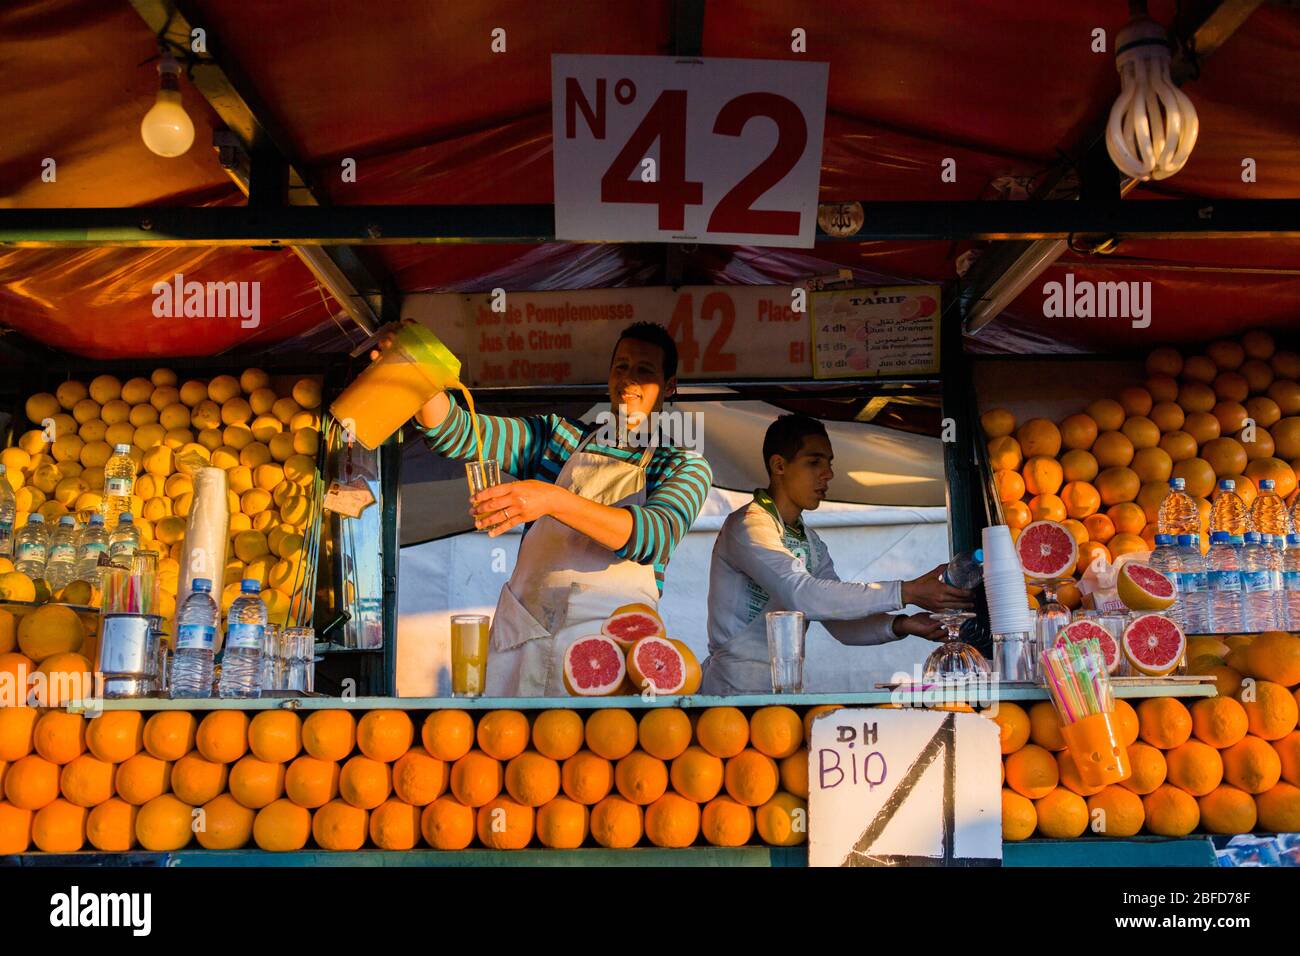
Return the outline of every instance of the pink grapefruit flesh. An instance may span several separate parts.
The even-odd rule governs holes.
[[[1077,544],[1068,529],[1056,522],[1042,520],[1029,523],[1021,532],[1016,542],[1017,551],[1025,574],[1036,581],[1056,580],[1071,577],[1078,559]]]
[[[577,639],[566,649],[563,664],[564,687],[574,696],[604,696],[614,694],[619,688],[627,672],[625,660],[622,650],[613,639],[602,635],[595,635]]]
[[[1135,611],[1162,611],[1172,606],[1176,599],[1176,591],[1172,582],[1166,575],[1146,564],[1131,561],[1122,564],[1116,583],[1117,594],[1128,608]]]
[[[686,681],[686,663],[680,650],[667,639],[652,636],[640,639],[628,653],[628,674],[637,690],[644,691],[648,682],[655,694],[674,694],[681,691]]]
[[[652,636],[663,637],[665,632],[662,620],[652,610],[618,610],[606,620],[602,626],[602,634],[611,638],[626,650],[642,638]]]
[[[1135,669],[1148,676],[1164,676],[1175,670],[1185,653],[1186,639],[1178,624],[1161,614],[1146,614],[1137,618],[1127,626],[1123,634],[1123,652]]]
[[[1059,631],[1056,637],[1055,644],[1058,648],[1066,642],[1080,642],[1091,639],[1097,640],[1108,673],[1115,673],[1121,660],[1119,646],[1110,633],[1100,626],[1090,621],[1083,620],[1074,622]]]

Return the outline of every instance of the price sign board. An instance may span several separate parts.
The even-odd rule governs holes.
[[[809,865],[846,867],[917,865],[940,866],[1000,865],[1001,858],[1001,789],[999,777],[1000,747],[998,725],[984,716],[936,710],[841,709],[817,718],[813,724],[809,761]]]
[[[939,286],[906,286],[826,291],[812,294],[813,377],[821,379],[922,375],[937,373],[939,369],[939,335],[940,291]]]
[[[810,248],[814,243],[828,72],[828,64],[781,61],[587,55],[552,55],[552,76],[556,236],[564,240],[645,241],[737,244]]]

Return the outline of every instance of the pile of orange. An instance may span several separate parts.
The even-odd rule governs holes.
[[[1231,478],[1248,506],[1256,497],[1260,480],[1273,479],[1276,492],[1290,503],[1296,500],[1300,455],[1300,354],[1279,350],[1267,331],[1249,331],[1238,340],[1212,342],[1202,354],[1186,356],[1171,348],[1157,348],[1146,358],[1146,379],[1057,422],[1035,417],[1020,423],[1006,408],[994,408],[981,415],[997,495],[1013,537],[1032,520],[1064,522],[1079,543],[1079,573],[1100,555],[1111,561],[1124,554],[1153,548],[1158,510],[1171,477],[1181,477],[1201,510],[1203,550],[1208,548],[1209,500],[1220,478]],[[1066,586],[1060,596],[1069,607],[1079,605],[1078,589]]]
[[[796,845],[807,841],[807,725],[791,707],[768,706],[746,712],[728,706],[692,712],[670,707],[651,708],[636,715],[625,709],[514,711],[435,710],[422,720],[403,710],[293,712],[288,710],[185,712],[110,711],[92,719],[57,710],[0,707],[0,855],[39,850],[50,852],[206,849],[232,849],[252,845],[268,851],[293,851],[312,845],[327,850],[488,847],[495,849],[716,845]]]
[[[1041,701],[1026,709],[1010,702],[1001,702],[992,715],[1001,728],[1004,780],[1002,811],[1004,840],[1015,841],[1034,836],[1067,839],[1091,834],[1123,838],[1141,833],[1173,838],[1195,833],[1299,832],[1300,828],[1300,638],[1275,632],[1237,645],[1242,650],[1229,652],[1246,673],[1238,672],[1232,689],[1221,683],[1218,696],[1185,702],[1175,698],[1149,698],[1133,706],[1118,700],[1116,716],[1132,770],[1128,779],[1099,789],[1083,785],[1062,737],[1059,720],[1051,702]],[[1212,638],[1195,638],[1196,651],[1204,657]]]

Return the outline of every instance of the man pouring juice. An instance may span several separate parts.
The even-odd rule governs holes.
[[[675,447],[617,439],[607,444],[600,425],[553,414],[511,418],[476,414],[445,389],[426,402],[413,417],[434,452],[466,461],[483,454],[519,480],[504,484],[486,483],[470,497],[476,527],[495,537],[519,525],[526,528],[512,575],[502,589],[491,626],[485,693],[495,696],[563,696],[563,654],[568,645],[580,637],[600,632],[602,622],[620,606],[636,603],[657,606],[668,561],[705,501],[713,475],[702,457]],[[677,349],[664,327],[641,321],[623,329],[613,351],[607,376],[611,411],[633,425],[659,410],[676,389]]]

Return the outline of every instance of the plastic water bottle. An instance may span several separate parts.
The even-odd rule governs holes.
[[[1175,545],[1175,536],[1158,532],[1155,536],[1155,547],[1148,562],[1150,567],[1166,575],[1174,585],[1177,591],[1182,570],[1182,557]],[[1180,596],[1176,596],[1175,602],[1165,613],[1186,631],[1186,626],[1183,607]]]
[[[17,512],[15,494],[6,474],[5,466],[0,463],[0,557],[13,558],[14,526]]]
[[[1211,534],[1222,531],[1232,535],[1243,535],[1250,527],[1250,514],[1243,500],[1235,491],[1235,481],[1231,479],[1220,479],[1218,489],[1211,504],[1210,527]]]
[[[1300,495],[1297,495],[1293,503],[1289,513],[1290,521],[1290,533],[1296,534],[1300,534]],[[1290,546],[1289,537],[1288,538],[1288,546]]]
[[[78,547],[78,535],[75,518],[70,515],[66,515],[60,518],[58,526],[50,540],[46,562],[45,577],[50,589],[54,591],[62,588],[74,579]]]
[[[111,531],[116,528],[120,514],[129,510],[136,472],[135,462],[130,456],[130,444],[116,444],[113,449],[113,454],[105,465],[105,475],[102,510],[106,527]]]
[[[1185,492],[1185,480],[1181,478],[1170,478],[1169,483],[1170,490],[1162,500],[1159,509],[1157,523],[1157,530],[1160,534],[1175,535],[1189,534],[1198,535],[1200,531],[1200,515],[1197,503]]]
[[[1282,599],[1284,610],[1286,628],[1293,631],[1300,630],[1300,534],[1294,533],[1287,536],[1287,548],[1282,557]]]
[[[108,551],[108,534],[104,528],[102,514],[93,514],[80,536],[76,556],[74,572],[74,580],[87,581],[95,585],[98,581],[97,572],[100,555]]]
[[[1250,509],[1251,528],[1263,535],[1286,535],[1288,517],[1285,503],[1276,493],[1274,479],[1262,479],[1259,483],[1258,493]]]
[[[31,513],[23,528],[16,533],[14,541],[14,559],[15,569],[25,574],[34,580],[44,578],[49,543],[48,530],[40,513]]]
[[[268,615],[266,606],[260,596],[261,584],[255,579],[242,579],[240,596],[234,601],[228,614],[226,640],[223,648],[219,694],[223,698],[257,698],[261,692],[261,657]]]
[[[1224,530],[1211,533],[1211,546],[1206,556],[1207,573],[1210,601],[1210,619],[1214,632],[1223,633],[1235,632],[1242,629],[1243,614],[1242,583],[1238,552],[1232,544],[1230,535]]]
[[[1178,582],[1179,602],[1183,610],[1185,632],[1189,634],[1208,633],[1213,630],[1210,617],[1208,576],[1205,556],[1201,554],[1199,534],[1182,534],[1177,538],[1180,566]]]
[[[1285,627],[1286,613],[1282,574],[1283,550],[1285,543],[1285,535],[1275,535],[1261,534],[1264,553],[1269,568],[1274,609],[1275,627],[1279,629]]]
[[[948,563],[942,576],[942,580],[950,586],[966,590],[974,589],[980,585],[983,579],[982,563],[983,559],[983,549],[977,549],[973,552],[964,552],[953,557]]]
[[[211,595],[211,580],[197,577],[192,583],[192,591],[185,600],[177,617],[176,640],[171,672],[170,695],[174,698],[210,698],[213,690],[213,664],[219,609]]]
[[[1251,531],[1244,534],[1244,545],[1241,552],[1241,572],[1243,596],[1243,629],[1250,633],[1277,629],[1276,604],[1272,573],[1260,532]]]
[[[133,516],[130,511],[125,511],[119,517],[117,526],[112,532],[108,542],[109,564],[130,569],[133,556],[140,544],[140,528],[135,525]]]

